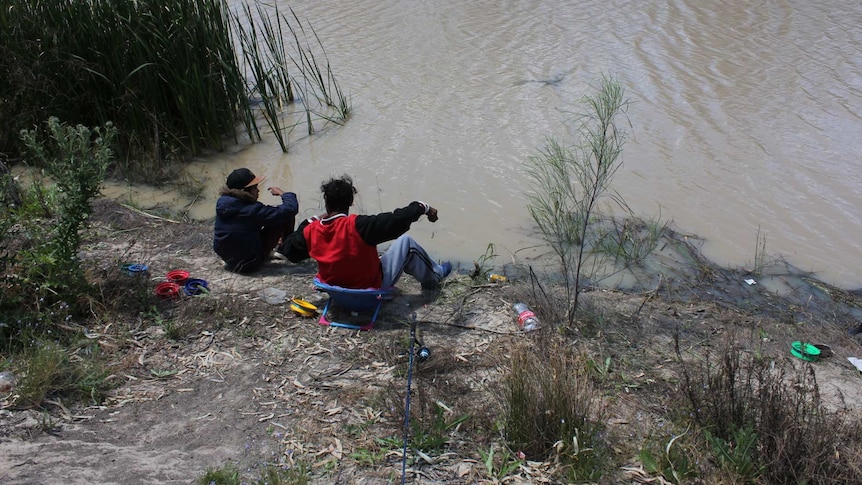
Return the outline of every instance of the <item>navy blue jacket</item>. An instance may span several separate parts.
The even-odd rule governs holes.
[[[246,191],[224,187],[216,204],[216,214],[214,228],[213,250],[226,262],[231,265],[243,261],[250,261],[258,258],[262,250],[261,228],[269,226],[278,226],[286,223],[299,212],[296,194],[292,192],[284,192],[281,196],[282,204],[277,207],[266,205],[256,200],[252,194]]]

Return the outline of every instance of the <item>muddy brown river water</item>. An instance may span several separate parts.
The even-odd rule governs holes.
[[[329,125],[311,137],[289,133],[290,150],[283,154],[273,136],[195,161],[188,170],[207,187],[197,200],[175,200],[160,191],[139,187],[108,187],[109,194],[133,198],[142,208],[169,203],[200,219],[211,217],[218,189],[231,169],[245,165],[267,176],[270,183],[298,193],[304,216],[320,212],[319,183],[331,175],[352,174],[360,190],[357,212],[388,211],[418,198],[439,208],[439,223],[418,222],[411,231],[436,257],[468,262],[477,259],[492,242],[501,262],[530,257],[537,242],[526,207],[529,184],[523,163],[542,148],[548,136],[572,144],[580,98],[592,92],[603,72],[618,78],[632,103],[628,112],[631,133],[613,186],[639,215],[671,221],[681,230],[704,238],[704,254],[720,264],[745,265],[754,261],[759,229],[769,256],[783,256],[799,268],[814,271],[825,281],[846,287],[862,287],[862,185],[859,177],[862,127],[862,6],[856,1],[827,0],[761,2],[674,0],[666,2],[521,0],[517,1],[425,2],[409,0],[278,2],[312,24],[327,51],[332,68],[351,100],[353,115],[344,126]],[[263,201],[276,202],[264,193]]]

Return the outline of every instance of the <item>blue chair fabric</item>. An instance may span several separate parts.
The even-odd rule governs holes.
[[[394,288],[383,288],[353,289],[330,285],[315,277],[313,283],[316,289],[327,293],[329,297],[319,320],[319,324],[329,326],[346,328],[356,330],[370,330],[374,325],[383,302],[391,298]],[[373,312],[369,323],[361,325],[350,323],[333,321],[328,316],[330,308],[333,303],[346,310],[353,312]]]

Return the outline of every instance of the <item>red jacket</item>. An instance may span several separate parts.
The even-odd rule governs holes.
[[[296,231],[290,235],[284,245],[284,251],[290,261],[299,262],[310,257],[318,262],[318,279],[330,285],[358,289],[379,288],[382,283],[382,271],[377,250],[377,245],[397,238],[408,231],[412,223],[425,213],[428,207],[419,202],[415,201],[407,206],[394,211],[375,215],[352,215],[340,214],[324,219],[315,217],[302,222]]]
[[[317,219],[305,226],[303,232],[308,248],[309,256],[318,262],[318,278],[327,284],[356,289],[379,288],[382,284],[382,272],[376,247],[365,243],[360,236],[355,225],[357,215],[338,214],[337,216],[324,220]]]

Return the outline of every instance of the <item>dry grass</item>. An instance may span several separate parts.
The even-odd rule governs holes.
[[[319,305],[324,299],[309,284],[315,269],[278,262],[254,277],[226,275],[204,241],[211,228],[207,224],[188,225],[147,218],[119,206],[105,204],[94,215],[95,224],[87,238],[85,258],[104,281],[100,301],[126,297],[136,282],[116,272],[120,261],[149,261],[152,272],[138,297],[153,304],[154,312],[104,303],[98,319],[74,322],[70,332],[88,331],[90,344],[71,349],[74,362],[96,351],[114,375],[107,382],[122,385],[109,392],[99,411],[69,412],[97,416],[78,426],[100,439],[111,440],[115,430],[112,420],[125,418],[129,430],[145,425],[151,437],[163,426],[173,438],[178,416],[192,423],[205,442],[219,443],[220,461],[185,465],[190,481],[209,467],[238,462],[244,479],[253,483],[272,464],[306,463],[308,483],[358,482],[391,483],[400,479],[405,408],[409,317],[417,313],[419,340],[431,349],[431,359],[414,364],[407,477],[414,483],[567,483],[584,480],[605,483],[789,483],[804,474],[815,484],[857,479],[861,438],[853,423],[860,413],[857,376],[846,369],[845,357],[859,350],[840,328],[827,324],[788,324],[769,316],[700,299],[672,300],[660,291],[633,293],[594,291],[584,293],[574,329],[561,331],[566,314],[555,315],[555,299],[564,296],[550,284],[511,276],[510,285],[492,285],[457,275],[438,293],[422,292],[407,279],[393,302],[385,304],[375,329],[366,333],[324,328],[279,306],[265,304],[255,295],[262,286],[276,286]],[[150,288],[160,275],[179,266],[210,280],[215,291],[207,297],[157,303]],[[815,364],[794,363],[785,351],[790,340],[817,338],[832,345],[837,356]],[[513,301],[526,301],[546,324],[542,332],[519,334],[511,308]],[[238,452],[249,435],[266,444],[266,453]],[[63,423],[67,415],[43,400],[53,420]],[[12,414],[25,413],[0,395],[0,407]],[[75,449],[51,451],[73,462]],[[804,445],[791,440],[801,433],[810,438]],[[19,469],[34,474],[51,472],[26,466]],[[724,349],[741,349],[731,361]]]
[[[821,399],[821,392],[813,366],[793,366],[786,360],[771,358],[728,341],[714,353],[707,351],[701,360],[684,362],[679,352],[682,379],[678,398],[685,401],[688,416],[680,416],[701,432],[701,453],[708,456],[710,451],[722,474],[735,481],[771,483],[855,483],[862,480],[857,460],[862,428],[855,420],[848,420],[844,410],[830,412]]]
[[[512,351],[510,366],[504,372],[501,401],[504,436],[511,449],[522,452],[528,459],[536,461],[555,460],[562,476],[575,481],[594,481],[601,477],[610,461],[608,454],[609,444],[604,439],[605,423],[603,396],[590,378],[586,356],[551,331],[546,330],[533,342],[515,347]]]

